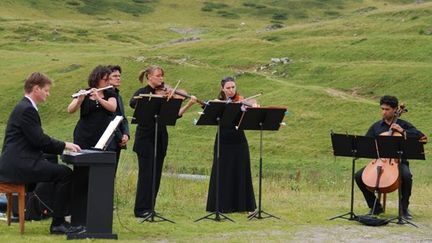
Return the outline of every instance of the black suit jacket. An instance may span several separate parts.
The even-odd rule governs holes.
[[[24,97],[16,106],[10,115],[6,128],[5,135],[0,162],[0,181],[7,182],[25,182],[30,180],[35,171],[33,169],[37,163],[45,159],[42,158],[43,153],[61,154],[65,147],[65,143],[52,138],[45,134],[42,129],[40,118],[38,112],[32,105],[29,99]]]

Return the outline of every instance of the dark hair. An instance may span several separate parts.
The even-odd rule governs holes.
[[[122,70],[120,66],[118,65],[110,65],[106,66],[111,70],[111,72],[119,71],[117,72],[122,73]]]
[[[162,72],[162,76],[164,76],[164,70],[160,66],[152,65],[148,67],[145,70],[141,71],[139,76],[139,80],[142,84],[144,81],[144,76],[148,81],[148,75],[153,73],[154,71],[159,70]]]
[[[34,86],[45,87],[46,85],[50,85],[52,84],[52,80],[44,74],[39,72],[32,72],[34,73],[30,74],[24,82],[24,89],[25,93],[30,93],[32,90]]]
[[[222,88],[223,88],[227,82],[235,82],[235,81],[234,77],[229,76],[224,78],[220,81],[221,87]],[[222,100],[226,100],[227,98],[224,92],[221,90],[219,94],[218,99]],[[236,97],[238,94],[236,90],[236,93],[234,97]]]
[[[380,101],[380,105],[383,105],[384,104],[389,106],[393,108],[397,108],[398,106],[398,99],[394,96],[384,95],[386,96],[381,97]]]
[[[90,74],[88,78],[88,84],[90,88],[94,88],[97,87],[99,81],[105,77],[105,76],[109,76],[111,74],[111,70],[106,66],[101,65],[97,65]]]

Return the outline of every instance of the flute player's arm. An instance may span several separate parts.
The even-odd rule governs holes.
[[[82,95],[78,96],[79,97],[73,99],[69,105],[67,109],[68,113],[74,113],[81,105],[85,97],[84,95]]]

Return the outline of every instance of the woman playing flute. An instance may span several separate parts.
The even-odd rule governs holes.
[[[89,74],[88,82],[89,88],[86,90],[93,90],[89,95],[80,95],[72,100],[68,107],[68,112],[73,113],[79,109],[80,109],[80,118],[74,130],[74,143],[79,145],[83,149],[88,149],[95,146],[101,136],[114,116],[117,107],[116,96],[112,89],[102,89],[110,84],[108,78],[111,72],[109,68],[105,66],[99,65]],[[114,145],[112,146],[108,146],[108,150],[114,150]]]

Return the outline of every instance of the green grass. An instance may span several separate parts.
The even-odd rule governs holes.
[[[266,211],[280,217],[282,220],[267,219],[263,221],[248,221],[245,214],[229,214],[235,223],[227,222],[219,223],[208,221],[193,223],[194,220],[206,215],[205,207],[208,185],[208,181],[196,181],[182,180],[164,176],[162,182],[156,209],[164,216],[177,223],[173,224],[165,222],[139,224],[139,220],[133,217],[134,186],[136,173],[136,167],[135,163],[124,160],[120,167],[119,174],[123,179],[117,181],[116,209],[114,213],[114,221],[113,232],[118,234],[120,241],[126,242],[133,241],[177,241],[181,242],[200,241],[231,241],[236,242],[265,241],[311,240],[316,228],[333,230],[333,234],[339,234],[337,239],[341,240],[345,238],[344,232],[350,229],[357,229],[364,234],[378,233],[373,239],[384,237],[391,239],[409,234],[412,239],[427,239],[431,236],[426,230],[431,225],[428,216],[431,212],[427,195],[431,194],[430,187],[424,186],[415,188],[413,192],[413,210],[415,221],[422,228],[418,229],[407,226],[391,225],[384,228],[386,233],[379,232],[383,228],[373,228],[361,226],[357,223],[342,220],[328,221],[328,218],[348,211],[349,205],[349,191],[347,186],[340,190],[338,185],[332,189],[321,190],[307,182],[300,182],[296,187],[294,181],[268,178],[263,179],[264,191],[263,207]],[[26,222],[26,231],[24,236],[19,236],[18,224],[14,224],[10,227],[3,223],[0,224],[1,234],[0,239],[14,242],[43,241],[55,242],[65,240],[64,236],[49,236],[47,232],[50,220],[35,222]],[[395,193],[389,195],[387,202],[387,211],[384,217],[393,217],[397,211]],[[361,214],[366,212],[363,202],[357,200],[355,204],[355,212]],[[344,184],[349,185],[347,173],[338,177],[344,178]],[[299,238],[298,234],[313,235],[308,238]],[[362,238],[353,234],[352,239]],[[360,191],[356,190],[356,196],[360,196]],[[332,237],[330,232],[326,239]],[[342,226],[344,230],[337,230]]]
[[[162,65],[166,72],[166,82],[173,85],[180,79],[182,88],[204,100],[215,98],[219,91],[219,82],[222,77],[235,74],[242,95],[250,96],[262,91],[264,95],[257,99],[263,105],[282,105],[288,107],[289,113],[284,120],[286,124],[279,132],[264,132],[265,209],[282,217],[283,221],[248,222],[243,215],[234,214],[237,224],[191,223],[204,214],[208,182],[194,182],[164,177],[157,208],[166,216],[179,222],[174,226],[164,224],[138,225],[132,215],[136,173],[136,156],[132,151],[133,135],[128,150],[123,153],[121,174],[117,182],[119,216],[130,232],[115,221],[115,230],[123,240],[216,241],[228,240],[233,241],[296,240],[308,227],[328,228],[351,227],[352,222],[324,220],[328,217],[348,210],[351,162],[349,158],[332,158],[329,130],[363,135],[372,122],[380,119],[378,98],[385,94],[394,94],[408,105],[409,112],[404,117],[430,136],[431,90],[432,39],[431,1],[416,5],[412,1],[338,0],[276,1],[264,0],[232,1],[162,0],[106,1],[27,1],[21,0],[0,2],[0,71],[2,75],[0,94],[0,131],[4,131],[10,111],[22,95],[22,82],[31,71],[43,71],[55,80],[48,102],[39,106],[45,132],[59,139],[70,140],[79,114],[68,115],[66,110],[71,94],[86,86],[88,73],[98,64],[120,64],[123,68],[122,96],[126,102],[141,85],[137,79],[140,70],[151,64]],[[193,126],[193,120],[198,117],[199,107],[194,107],[170,129],[170,142],[164,172],[210,174],[215,128]],[[432,179],[428,161],[412,161],[411,166],[415,181],[412,201],[417,223],[430,226],[431,210],[427,207]],[[45,234],[49,222],[29,222],[24,238],[19,238],[17,232],[0,223],[1,238],[9,241],[62,240]],[[250,146],[253,178],[257,183],[259,147],[259,134],[248,130],[247,135]],[[425,231],[393,226],[388,229],[402,239],[405,229],[419,240],[429,239]],[[260,71],[274,57],[289,57],[292,62],[286,65],[276,65]],[[174,40],[189,37],[200,37],[200,41],[170,44]],[[356,208],[361,212],[365,207],[357,190]],[[395,215],[395,192],[389,209],[388,216]],[[134,111],[127,106],[126,113],[131,117]],[[426,145],[427,158],[432,151],[430,145]],[[361,160],[357,167],[366,164],[367,160]],[[0,133],[0,145],[5,134]],[[131,125],[132,135],[136,128]]]

